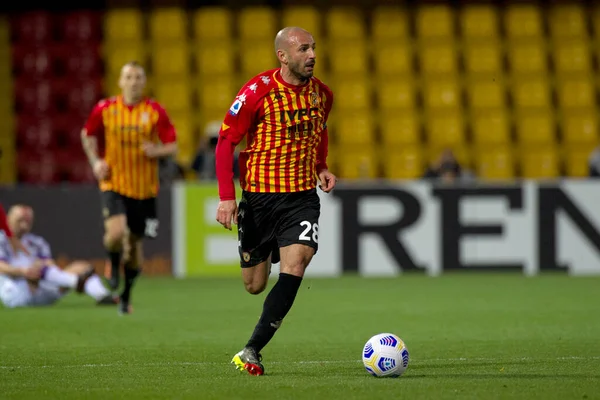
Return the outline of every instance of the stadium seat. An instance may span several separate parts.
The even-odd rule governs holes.
[[[560,175],[560,165],[558,152],[555,147],[551,146],[547,147],[531,149],[527,149],[521,153],[521,177],[528,179],[547,179],[558,178]]]
[[[53,41],[54,19],[50,13],[46,11],[31,11],[11,18],[12,32],[14,32],[15,40],[19,43],[32,45],[35,43],[45,43]]]
[[[29,151],[20,151],[17,156],[18,179],[20,183],[40,185],[51,185],[60,182],[60,170],[56,158],[56,153],[48,151],[43,152]]]
[[[232,37],[233,16],[230,10],[224,7],[219,7],[213,6],[211,7],[202,7],[196,10],[193,15],[193,20],[194,34],[196,39],[202,42],[205,41],[217,42],[223,40],[229,41]]]
[[[425,117],[425,129],[427,141],[430,146],[436,148],[462,146],[466,141],[464,116],[462,112],[458,110],[441,112],[435,111]]]
[[[106,75],[118,76],[123,65],[131,61],[136,61],[145,66],[147,65],[147,58],[148,52],[146,47],[143,42],[129,41],[124,41],[117,44],[107,44],[103,50],[104,59],[106,64]]]
[[[246,41],[261,40],[273,40],[274,33],[278,30],[276,26],[277,21],[275,13],[272,8],[264,6],[250,6],[242,8],[238,15],[239,37]]]
[[[508,43],[507,50],[507,57],[509,69],[513,74],[543,74],[547,72],[548,66],[548,60],[546,46],[542,40],[523,40],[517,39]]]
[[[219,119],[223,118],[233,102],[238,88],[235,86],[233,81],[227,76],[215,76],[208,80],[200,82],[198,86],[199,90],[199,103],[201,111],[205,110],[214,109],[220,110],[219,115]]]
[[[47,46],[43,47],[34,47],[27,45],[13,45],[12,57],[14,69],[14,73],[16,77],[23,76],[27,76],[36,79],[45,78],[49,78],[55,75],[55,67],[57,62],[55,53],[53,53],[54,47]]]
[[[478,74],[493,74],[497,75],[501,74],[503,67],[502,49],[500,43],[492,40],[487,41],[473,41],[465,43],[462,54],[463,54],[465,69],[466,73],[471,75]]]
[[[554,67],[557,74],[585,74],[590,73],[592,68],[591,63],[591,56],[589,47],[587,41],[583,40],[560,40],[555,43],[553,47],[553,56]]]
[[[174,42],[167,45],[160,45],[154,44],[151,55],[152,69],[152,73],[157,77],[176,77],[189,76],[191,63],[190,52],[186,42]]]
[[[156,80],[154,88],[155,97],[161,102],[169,113],[174,112],[191,112],[191,99],[192,95],[191,92],[192,88],[189,81],[185,79],[168,79],[166,80]]]
[[[572,77],[561,79],[557,82],[556,89],[559,105],[562,109],[581,108],[596,107],[596,92],[594,87],[594,83],[591,77],[585,75],[583,76]]]
[[[416,179],[422,177],[425,171],[424,164],[424,159],[421,148],[412,146],[414,147],[403,147],[390,153],[386,158],[382,160],[383,166],[384,177],[390,179]]]
[[[61,147],[65,149],[71,150],[74,152],[78,152],[82,150],[81,145],[81,131],[91,110],[91,108],[83,114],[80,112],[64,113],[58,114],[51,119],[54,127],[54,131]]]
[[[513,154],[510,148],[501,146],[490,148],[484,147],[476,149],[476,174],[479,179],[486,180],[509,180],[515,178],[515,162]]]
[[[426,110],[430,109],[453,108],[461,108],[461,89],[459,85],[459,81],[455,79],[431,79],[423,82],[423,103]]]
[[[339,177],[344,180],[367,179],[372,179],[378,177],[378,164],[375,152],[372,148],[356,147],[338,148],[336,154],[337,166],[339,169]]]
[[[56,83],[61,86],[61,91],[60,95],[64,96],[64,105],[66,109],[65,111],[69,111],[84,114],[88,113],[103,96],[102,90],[103,88],[101,79],[67,78]]]
[[[143,16],[140,10],[133,8],[116,8],[114,9],[110,9],[105,13],[104,22],[104,40],[108,42],[135,41],[141,41],[144,37],[144,29]]]
[[[568,177],[575,178],[584,178],[589,177],[589,160],[592,148],[585,146],[583,147],[568,148],[564,153],[564,162],[566,174]]]
[[[569,4],[559,4],[549,7],[548,14],[548,23],[550,35],[555,38],[559,38],[563,39],[568,38],[583,38],[587,37],[586,17],[583,5],[573,2]]]
[[[504,81],[499,78],[490,78],[486,79],[473,79],[468,81],[467,88],[467,97],[469,105],[472,109],[493,108],[501,108],[505,106],[506,102],[506,93]]]
[[[536,4],[520,3],[512,3],[507,6],[504,15],[504,25],[506,36],[510,39],[522,39],[543,36],[543,23],[541,7]]]
[[[189,112],[170,112],[170,117],[178,135],[178,153],[176,157],[176,160],[183,165],[190,165],[197,150],[198,146],[197,131],[194,120]]]
[[[25,149],[45,151],[51,151],[57,148],[59,138],[53,117],[36,117],[25,114],[18,115],[16,131],[17,147],[19,150]]]
[[[453,38],[455,34],[454,17],[453,10],[451,6],[444,4],[431,4],[429,5],[419,5],[416,11],[415,22],[415,26],[417,37],[430,39],[434,38],[438,39],[439,38],[444,39]]]
[[[592,29],[593,34],[596,41],[600,38],[600,4],[597,3],[593,5],[592,4],[590,16]]]
[[[479,146],[506,144],[511,143],[511,126],[507,111],[501,107],[496,109],[488,109],[475,111],[470,119],[472,136],[475,144]]]
[[[4,14],[3,16],[0,16],[0,46],[5,46],[9,47],[10,46],[11,38],[11,30],[9,20]]]
[[[433,144],[428,146],[427,157],[428,165],[430,165],[439,162],[441,154],[447,150],[451,150],[455,158],[460,166],[464,169],[470,169],[472,162],[472,156],[469,147],[464,143],[460,144],[452,145],[445,145]]]
[[[87,43],[99,43],[102,38],[102,29],[101,16],[98,12],[92,11],[73,11],[64,15],[59,26],[61,33],[60,35],[62,40],[68,43],[78,42]]]
[[[338,75],[337,79],[332,82],[330,86],[335,94],[336,109],[345,110],[358,110],[370,107],[371,103],[371,88],[370,81],[366,78],[349,76],[347,80]]]
[[[366,36],[366,30],[364,18],[362,13],[359,9],[351,7],[335,6],[327,11],[325,15],[325,25],[327,28],[327,34],[328,40],[347,39],[364,39]]]
[[[564,112],[560,120],[561,136],[564,144],[568,146],[588,146],[588,149],[599,145],[600,135],[598,125],[599,122],[596,108],[588,108],[586,109],[576,109],[572,111]]]
[[[409,41],[395,41],[381,40],[373,44],[374,48],[373,56],[376,73],[381,76],[388,75],[395,76],[403,74],[411,74],[414,68],[413,57],[413,51]]]
[[[394,6],[377,6],[372,10],[371,19],[372,32],[371,36],[375,41],[379,41],[383,40],[388,41],[395,41],[406,40],[410,37],[408,14],[405,8]]]
[[[57,167],[59,172],[64,179],[65,180],[71,183],[82,184],[91,184],[96,182],[96,179],[93,173],[93,171],[85,154],[81,148],[74,151],[70,149],[66,150],[62,150],[57,153]]]
[[[149,17],[149,29],[150,39],[155,42],[164,42],[183,41],[187,40],[188,32],[187,16],[183,8],[175,7],[170,7],[166,8],[159,8],[151,10]]]
[[[329,63],[328,63],[330,72],[334,75],[345,73],[350,74],[368,74],[368,44],[364,41],[354,41],[342,40],[338,41],[329,42],[329,50],[327,54],[328,55]]]
[[[551,99],[549,83],[545,78],[537,76],[533,76],[529,77],[521,77],[514,80],[512,84],[512,96],[514,104],[517,109],[526,108],[546,108],[551,106]]]
[[[415,111],[402,112],[398,112],[394,110],[390,110],[381,112],[379,119],[382,142],[386,148],[389,146],[419,145],[421,142],[421,125],[420,116]]]
[[[70,46],[67,50],[65,55],[61,61],[60,66],[64,75],[72,77],[74,76],[85,77],[97,77],[101,75],[102,71],[102,61],[99,47],[84,45],[86,46],[76,47]]]
[[[57,108],[57,104],[55,96],[52,89],[52,82],[48,80],[33,81],[26,77],[16,81],[14,85],[15,101],[15,106],[18,113],[24,113],[33,115],[51,113],[55,112]]]
[[[421,73],[425,75],[444,74],[455,74],[458,70],[458,60],[456,46],[452,41],[442,40],[441,41],[421,42],[419,49],[419,58]]]
[[[276,55],[273,49],[272,39],[258,44],[255,42],[251,42],[247,44],[240,43],[240,55],[242,79],[245,82],[257,74],[277,67],[278,65]]]
[[[466,4],[460,11],[460,25],[463,38],[470,39],[493,39],[497,37],[499,29],[498,12],[495,6],[487,4]]]
[[[312,34],[317,44],[323,39],[321,29],[321,15],[319,9],[309,5],[297,6],[287,6],[283,8],[281,19],[282,17],[282,26],[301,26]]]
[[[515,118],[516,138],[518,143],[527,147],[531,148],[542,145],[553,145],[556,141],[556,123],[552,109],[548,108],[547,109],[531,110],[516,113]]]
[[[345,147],[352,146],[368,146],[376,142],[374,119],[370,110],[365,109],[346,114],[342,117],[337,119],[335,124],[332,125],[336,143]]]
[[[233,44],[229,41],[224,41],[217,43],[202,43],[196,46],[194,53],[196,60],[196,68],[199,76],[218,74],[233,74],[235,69],[235,53]]]
[[[416,104],[416,96],[414,84],[411,79],[393,78],[387,79],[380,79],[377,84],[377,89],[375,92],[379,109],[394,111],[392,110],[410,109],[414,108]]]

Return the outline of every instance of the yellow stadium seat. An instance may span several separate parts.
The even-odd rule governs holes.
[[[232,32],[233,18],[230,10],[224,7],[214,7],[201,7],[193,13],[193,20],[194,34],[196,39],[201,41],[206,40],[216,41],[225,40],[231,40],[232,36]]]
[[[563,142],[569,146],[578,145],[594,147],[599,144],[600,135],[598,127],[597,108],[588,108],[564,112],[560,122]]]
[[[463,113],[457,109],[456,111],[434,112],[426,116],[425,121],[426,137],[429,145],[436,148],[447,147],[455,147],[466,143],[465,132],[465,123]]]
[[[217,74],[233,74],[235,71],[235,57],[234,45],[228,41],[223,41],[218,43],[208,42],[204,42],[197,44],[194,53],[196,61],[196,68],[199,76]]]
[[[461,92],[458,80],[454,79],[448,79],[444,80],[438,79],[430,79],[423,83],[423,101],[425,109],[457,108],[461,107]]]
[[[220,118],[222,119],[234,101],[236,93],[239,89],[228,75],[220,77],[211,76],[208,80],[201,81],[197,84],[199,95],[199,103],[201,111],[219,109],[221,114]]]
[[[383,40],[391,40],[395,41],[408,39],[409,35],[409,27],[408,16],[405,8],[393,6],[378,6],[374,8],[371,16],[372,36],[376,41]]]
[[[151,56],[152,64],[152,71],[155,76],[185,76],[190,74],[190,52],[186,42],[173,42],[166,45],[159,45],[155,44],[153,47]]]
[[[553,59],[556,72],[560,74],[569,74],[574,73],[583,74],[591,72],[591,56],[589,47],[587,41],[581,40],[560,40],[555,43],[553,47]]]
[[[594,85],[594,81],[589,76],[578,76],[561,79],[557,82],[557,86],[556,90],[558,99],[559,106],[564,109],[571,108],[583,108],[596,106],[596,97]]]
[[[354,77],[350,76],[348,79],[344,79],[338,76],[336,80],[332,83],[331,87],[335,95],[335,108],[342,110],[358,110],[370,107],[371,103],[371,87],[370,83],[366,78]]]
[[[542,77],[535,77],[524,77],[515,80],[512,85],[512,96],[516,108],[542,108],[549,107],[551,104],[550,89],[548,81]]]
[[[501,108],[505,106],[506,102],[506,94],[504,80],[489,78],[487,79],[476,79],[470,80],[467,86],[467,96],[470,107],[474,109],[489,108]]]
[[[273,40],[274,34],[277,30],[276,25],[276,18],[274,10],[272,8],[264,6],[250,6],[241,9],[238,16],[239,32],[240,38],[247,41],[264,39]]]
[[[419,116],[416,112],[390,112],[381,112],[379,119],[382,141],[386,148],[394,149],[398,146],[403,148],[406,145],[419,145],[421,142],[420,126],[421,122]]]
[[[582,5],[573,2],[570,4],[563,4],[551,6],[548,12],[548,23],[551,36],[557,38],[582,38],[587,37],[586,16]]]
[[[384,176],[389,179],[416,179],[422,177],[425,171],[424,162],[424,157],[420,148],[418,147],[404,147],[390,153],[387,157],[383,159],[383,166]]]
[[[9,45],[10,41],[10,25],[7,17],[3,15],[4,16],[0,16],[0,46]]]
[[[362,13],[359,9],[351,7],[335,6],[326,11],[325,24],[328,30],[328,39],[332,40],[339,39],[364,39],[366,36],[366,32],[365,21]]]
[[[200,133],[202,134],[205,127],[208,123],[216,121],[222,123],[228,112],[229,106],[226,108],[212,107],[209,105],[204,108],[199,109],[195,114],[195,122],[196,126],[200,127]],[[243,146],[243,141],[239,146]]]
[[[518,39],[507,44],[507,58],[510,69],[512,73],[521,74],[539,74],[546,73],[548,67],[547,50],[543,41],[539,40],[522,40]]]
[[[498,109],[488,109],[475,112],[471,117],[471,129],[475,144],[480,145],[491,145],[508,144],[511,140],[510,132],[511,132],[510,120],[505,109],[500,108]]]
[[[390,79],[380,79],[377,85],[376,96],[378,100],[378,105],[381,110],[388,110],[411,109],[415,107],[416,100],[414,82],[410,79],[392,78]]]
[[[149,31],[151,40],[156,41],[162,41],[187,40],[188,32],[187,16],[182,8],[171,7],[169,8],[159,8],[151,11],[149,17]]]
[[[148,50],[146,46],[143,42],[133,41],[124,41],[117,43],[107,43],[104,49],[104,58],[106,62],[106,74],[110,76],[118,76],[124,64],[131,61],[136,61],[145,67],[147,66],[147,62]]]
[[[526,111],[519,113],[515,116],[516,135],[518,143],[529,148],[535,147],[541,145],[550,145],[556,143],[556,122],[553,113],[551,109],[542,109],[544,110]]]
[[[502,52],[500,44],[495,41],[476,41],[472,42],[467,42],[463,49],[463,54],[465,67],[465,71],[469,74],[500,74],[503,69]]]
[[[555,147],[550,146],[546,148],[527,149],[521,153],[521,174],[523,178],[530,179],[547,179],[558,178],[560,175],[560,165],[558,152]]]
[[[535,4],[521,4],[516,3],[508,5],[504,14],[505,20],[504,18],[505,31],[508,38],[515,39],[521,39],[529,37],[541,37],[543,34],[543,21],[541,11],[541,7]]]
[[[450,5],[442,4],[435,4],[431,5],[419,5],[416,12],[416,33],[419,38],[441,38],[445,39],[454,37],[455,31],[453,10]]]
[[[343,146],[353,145],[362,146],[369,146],[375,142],[375,128],[373,116],[369,110],[362,110],[351,113],[345,114],[340,118],[336,119],[335,127],[334,129],[336,141],[339,144]]]
[[[196,129],[193,118],[191,116],[189,112],[181,112],[177,113],[170,113],[171,122],[172,122],[177,132],[178,148],[178,152],[175,159],[181,164],[185,166],[190,165],[197,150],[198,144]]]
[[[460,10],[460,21],[462,36],[469,39],[492,39],[498,37],[498,14],[497,10],[493,5],[481,4],[467,4]]]
[[[421,72],[426,75],[441,74],[454,74],[458,71],[457,56],[457,51],[453,42],[444,40],[440,41],[425,42],[421,43],[419,50],[419,55]]]
[[[345,147],[343,148],[338,148],[336,152],[337,166],[339,169],[339,177],[344,180],[367,179],[372,179],[378,177],[378,164],[374,149],[362,147]]]
[[[340,73],[355,74],[366,74],[368,70],[368,62],[367,43],[363,41],[352,41],[343,40],[339,41],[329,42],[329,49],[328,54],[330,71],[334,76]]]
[[[507,180],[515,178],[515,162],[513,154],[510,147],[502,147],[486,148],[478,148],[477,151],[478,155],[476,159],[476,173],[477,177],[483,180]]]
[[[407,41],[388,41],[382,40],[375,43],[374,60],[376,73],[380,75],[392,75],[409,74],[413,72],[413,52],[409,42]]]
[[[278,64],[272,42],[272,40],[258,43],[255,42],[240,43],[240,52],[241,70],[245,81],[251,78],[255,75],[270,69],[276,68]]]
[[[132,8],[117,8],[115,9],[109,9],[106,13],[104,19],[104,35],[105,41],[113,42],[128,41],[140,41],[144,38],[143,16],[140,10]]]
[[[592,149],[588,147],[578,147],[567,149],[564,153],[564,163],[567,176],[573,178],[584,178],[589,177],[589,160]]]
[[[286,6],[282,12],[282,26],[301,26],[312,34],[316,42],[319,43],[322,38],[321,25],[321,15],[318,9],[309,5],[304,6]]]
[[[188,80],[178,80],[169,79],[155,82],[154,89],[155,96],[160,103],[164,105],[167,111],[180,112],[189,112],[191,109],[192,86]]]
[[[600,4],[596,3],[596,4],[592,6],[591,15],[591,23],[594,36],[597,41],[600,37]]]

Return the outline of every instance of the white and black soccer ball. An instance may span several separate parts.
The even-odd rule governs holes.
[[[409,364],[409,353],[402,339],[396,335],[389,333],[381,333],[370,338],[366,343],[363,349],[362,356],[363,363],[367,371],[372,375],[378,377],[399,377],[404,373]]]

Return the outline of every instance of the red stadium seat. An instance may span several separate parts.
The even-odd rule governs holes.
[[[57,100],[53,88],[52,82],[48,80],[31,80],[30,78],[24,77],[23,79],[19,79],[14,83],[15,102],[17,113],[37,114],[50,113],[57,111]]]
[[[13,46],[12,56],[12,60],[15,74],[17,77],[23,75],[32,78],[49,78],[55,74],[56,58],[56,54],[52,46],[34,46],[23,44]]]
[[[69,46],[68,51],[62,60],[61,66],[65,75],[69,76],[94,77],[102,75],[102,63],[99,45],[93,44],[75,47]]]
[[[61,146],[62,147],[70,151],[75,152],[81,151],[81,131],[85,123],[88,114],[70,113],[66,113],[64,114],[59,114],[55,117],[53,119]]]
[[[65,95],[65,111],[70,112],[77,112],[81,114],[91,111],[94,106],[102,97],[102,83],[100,79],[65,79],[60,82],[61,88],[60,93]]]
[[[101,34],[102,30],[101,17],[98,13],[91,11],[74,11],[63,16],[60,28],[60,33],[61,39],[70,42],[95,42],[97,43],[101,41]]]
[[[65,180],[74,183],[92,183],[96,181],[91,167],[84,152],[80,146],[79,149],[74,149],[62,150],[57,153],[58,168]]]
[[[51,151],[57,147],[58,137],[59,136],[52,118],[42,117],[34,117],[27,115],[19,115],[17,122],[17,145],[19,149],[30,150],[38,150]]]
[[[12,19],[12,28],[16,41],[22,43],[32,44],[35,42],[48,42],[53,40],[54,32],[54,21],[52,16],[49,12],[43,11],[36,11],[22,14]]]
[[[18,153],[17,160],[18,176],[19,182],[38,185],[49,184],[54,184],[60,182],[60,171],[56,162],[56,153],[49,151],[44,152],[28,151],[23,151]]]

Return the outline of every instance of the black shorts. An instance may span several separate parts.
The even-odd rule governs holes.
[[[315,188],[307,191],[291,193],[256,193],[244,191],[238,209],[238,228],[239,250],[242,268],[252,267],[267,260],[271,255],[271,263],[278,263],[280,259],[279,248],[294,244],[304,244],[318,250],[318,223],[320,215],[320,200]]]
[[[104,191],[100,193],[103,211],[103,216],[105,219],[116,215],[124,214],[126,216],[128,228],[133,235],[140,237],[154,238],[158,236],[158,224],[156,198],[143,199],[141,200],[127,197],[112,191]]]

